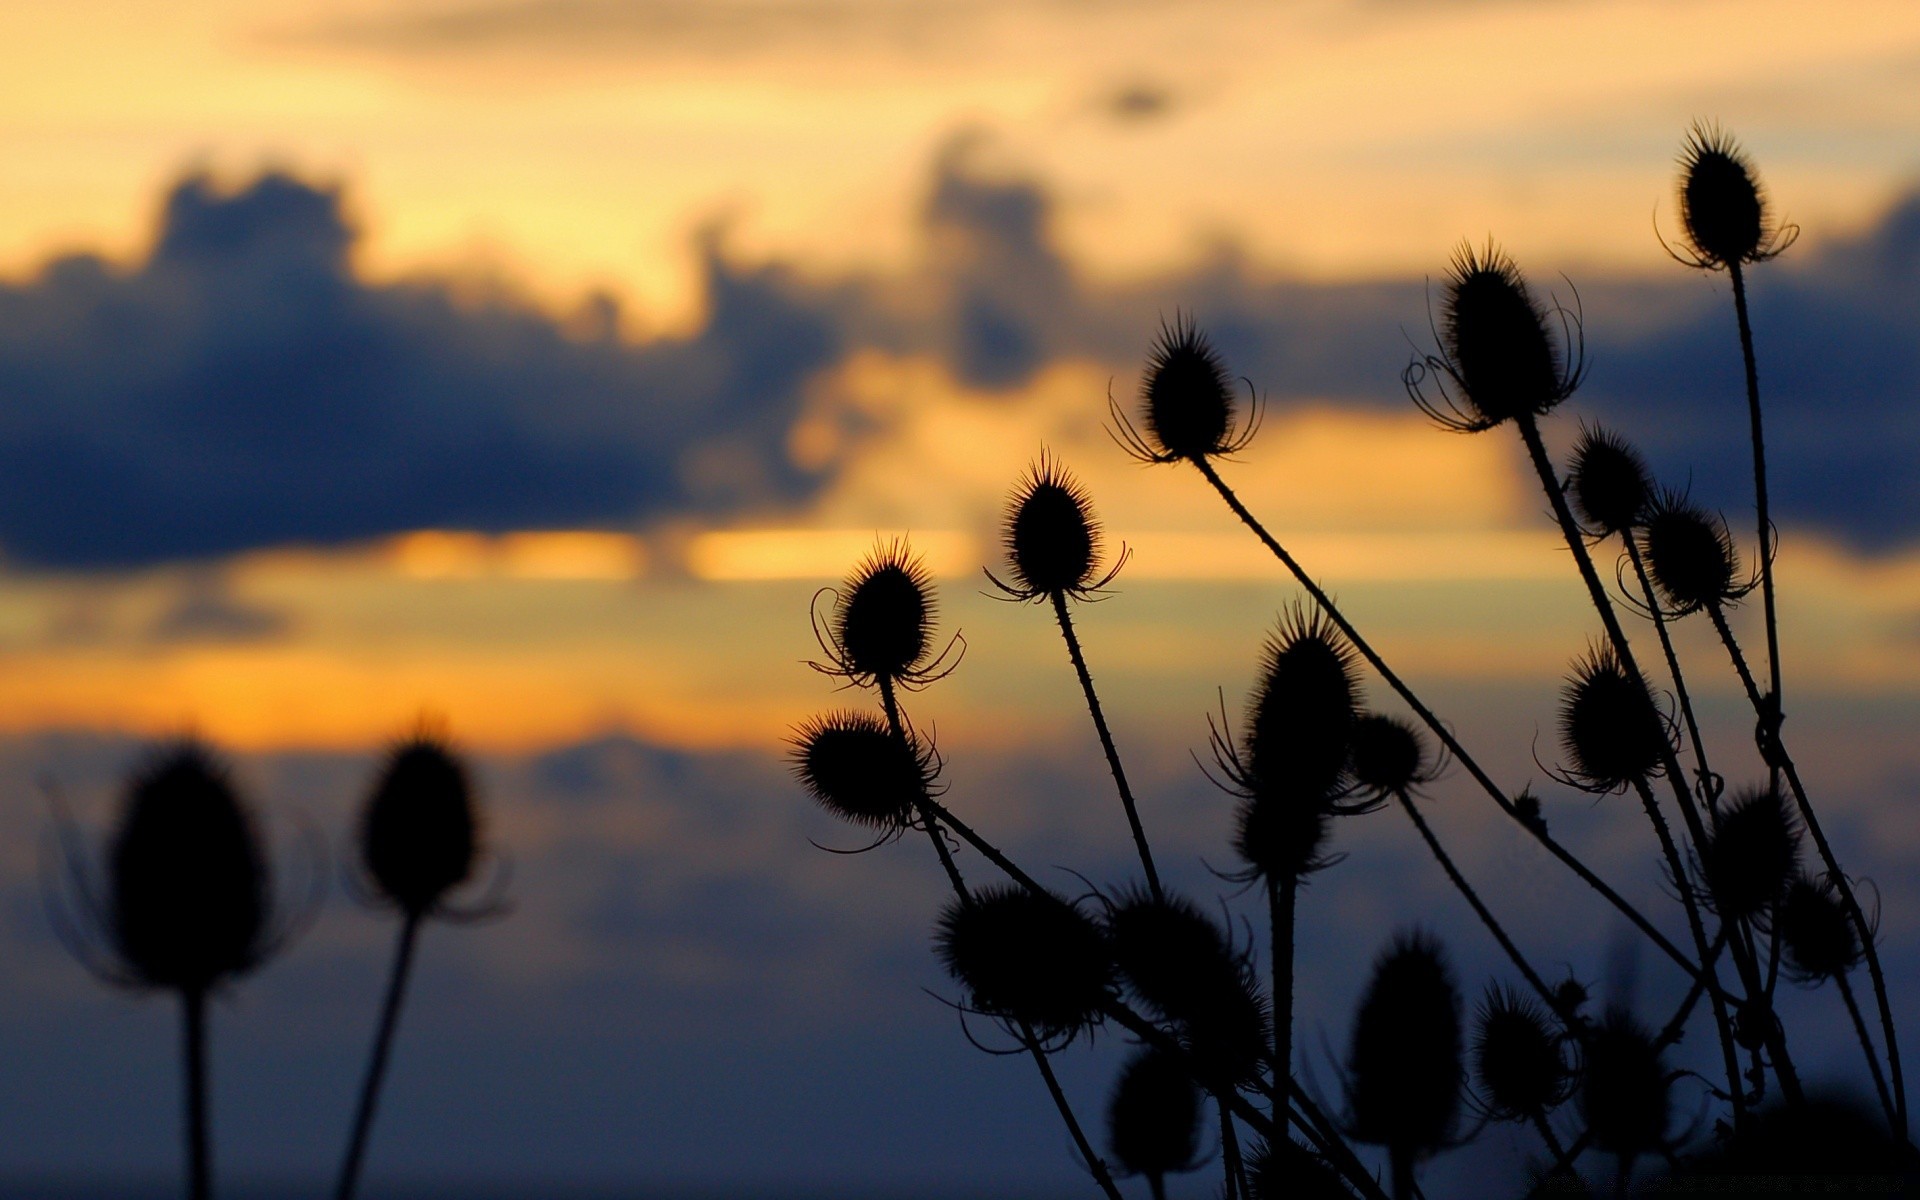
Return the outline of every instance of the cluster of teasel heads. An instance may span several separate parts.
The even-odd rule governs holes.
[[[324,847],[309,828],[289,855],[290,869],[277,869],[259,818],[227,763],[205,742],[185,740],[152,750],[126,786],[117,824],[97,859],[71,817],[59,809],[46,878],[50,915],[68,947],[105,982],[135,990],[177,993],[182,1005],[187,1195],[202,1200],[213,1194],[213,1158],[208,1093],[208,1005],[283,950],[316,913],[325,887]],[[467,769],[443,738],[423,731],[393,747],[370,788],[359,818],[356,873],[347,875],[351,889],[369,905],[391,910],[401,918],[395,960],[336,1193],[343,1200],[354,1196],[420,927],[429,919],[470,920],[497,912],[504,871],[496,873],[493,891],[475,905],[457,903],[453,894],[472,881],[488,857]]]
[[[1749,575],[1726,522],[1653,477],[1638,452],[1615,432],[1583,425],[1564,476],[1548,451],[1540,423],[1573,395],[1586,373],[1580,312],[1539,296],[1493,244],[1456,253],[1434,327],[1437,350],[1417,356],[1402,375],[1410,397],[1445,429],[1472,434],[1511,425],[1520,435],[1603,627],[1563,686],[1557,783],[1588,793],[1633,795],[1649,821],[1687,932],[1673,939],[1552,835],[1539,795],[1501,788],[1221,478],[1215,464],[1247,446],[1259,424],[1257,397],[1241,405],[1222,356],[1185,316],[1163,329],[1147,363],[1137,419],[1109,400],[1115,440],[1142,463],[1192,465],[1303,589],[1267,642],[1243,721],[1210,720],[1214,780],[1236,800],[1237,881],[1265,889],[1271,939],[1265,979],[1231,919],[1164,887],[1074,628],[1071,606],[1111,585],[1126,555],[1107,556],[1086,490],[1045,454],[1018,484],[1004,518],[1006,570],[987,577],[1009,600],[1047,603],[1057,619],[1139,855],[1140,880],[1070,896],[1042,886],[946,805],[939,754],[902,708],[902,698],[956,666],[957,635],[937,657],[931,580],[902,541],[876,550],[814,616],[822,671],[879,694],[879,712],[845,708],[801,726],[793,736],[795,771],[816,801],[884,842],[924,830],[954,890],[935,932],[936,951],[961,990],[961,1011],[994,1023],[1037,1067],[1095,1184],[1113,1200],[1128,1176],[1163,1197],[1167,1176],[1218,1161],[1227,1198],[1419,1195],[1418,1165],[1492,1122],[1512,1122],[1538,1135],[1535,1176],[1556,1188],[1631,1187],[1636,1173],[1877,1172],[1910,1179],[1914,1164],[1897,1043],[1870,915],[1832,852],[1784,739],[1763,434],[1743,269],[1784,251],[1798,231],[1776,223],[1747,157],[1716,127],[1696,126],[1681,155],[1682,262],[1731,276],[1748,391],[1757,511],[1757,565]],[[1301,885],[1342,858],[1331,849],[1337,823],[1391,805],[1403,812],[1519,979],[1492,982],[1469,1015],[1442,946],[1424,931],[1400,933],[1379,956],[1352,1022],[1337,1106],[1295,1083],[1293,946]],[[1674,971],[1681,1002],[1656,1025],[1617,1003],[1592,1012],[1586,986],[1571,975],[1549,984],[1447,852],[1415,801],[1450,765],[1618,912]],[[1760,778],[1729,793],[1709,760],[1668,626],[1697,613],[1713,625],[1754,711]],[[1780,976],[1840,993],[1875,1085],[1871,1103],[1807,1095],[1774,1002]],[[1107,1103],[1105,1153],[1096,1149],[1047,1062],[1053,1051],[1102,1030],[1132,1044]],[[1765,672],[1755,674],[1728,617],[1756,589],[1764,594]],[[1674,1044],[1711,1021],[1717,1069],[1679,1069]],[[1667,673],[1649,676],[1617,612],[1622,603],[1652,631]],[[1406,716],[1366,708],[1366,671],[1394,693]],[[1878,1044],[1851,979],[1864,964],[1879,1017]],[[974,849],[998,878],[970,885],[956,853]],[[1619,554],[1612,591],[1593,560],[1611,542]],[[1676,1128],[1688,1102],[1714,1119]]]

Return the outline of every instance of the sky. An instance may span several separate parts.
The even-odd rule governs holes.
[[[1875,881],[1896,999],[1920,989],[1913,797],[1920,780],[1920,520],[1911,383],[1920,367],[1920,17],[1907,4],[1578,0],[1035,1],[691,0],[77,0],[0,6],[0,944],[0,1055],[24,1082],[0,1097],[0,1179],[88,1186],[171,1179],[177,1167],[175,1032],[167,998],[103,988],[60,945],[47,916],[52,795],[103,845],[127,777],[159,741],[191,735],[221,748],[262,813],[290,899],[303,872],[347,873],[358,805],[386,747],[428,718],[471,756],[511,911],[491,923],[429,928],[368,1172],[374,1184],[1045,1195],[1089,1190],[1030,1066],[970,1047],[929,940],[943,881],[918,840],[842,857],[862,840],[813,807],[788,771],[790,731],[817,712],[872,703],[817,673],[809,609],[877,544],[908,537],[939,585],[941,634],[965,637],[960,668],[907,702],[944,754],[949,804],[1056,886],[1116,888],[1130,879],[1129,843],[1051,614],[992,596],[1006,495],[1044,447],[1083,480],[1125,569],[1079,630],[1165,870],[1264,939],[1263,907],[1226,881],[1233,804],[1201,775],[1210,712],[1238,721],[1267,631],[1300,593],[1191,469],[1131,462],[1109,435],[1163,323],[1193,314],[1265,413],[1257,436],[1221,472],[1499,779],[1541,791],[1552,827],[1681,935],[1639,814],[1556,784],[1560,680],[1598,630],[1515,437],[1443,433],[1409,402],[1400,372],[1432,344],[1433,299],[1459,246],[1496,240],[1581,330],[1588,375],[1545,432],[1562,461],[1584,421],[1628,434],[1665,482],[1723,510],[1753,561],[1745,402],[1727,278],[1676,264],[1675,156],[1694,121],[1736,133],[1798,242],[1750,276],[1774,490],[1789,731],[1849,872]],[[213,1030],[221,1171],[236,1182],[323,1182],[338,1153],[394,927],[337,885],[285,952],[220,999]],[[1502,967],[1405,822],[1386,812],[1340,822],[1342,861],[1302,901],[1304,1067],[1334,1109],[1348,1018],[1375,949],[1418,922],[1443,934],[1470,1003]],[[1495,813],[1457,767],[1428,789],[1435,824],[1542,963],[1651,1012],[1681,985]],[[1728,779],[1752,779],[1751,722],[1710,630],[1686,624],[1679,644]],[[1792,997],[1803,1073],[1849,1088],[1865,1079],[1830,993]],[[1062,1056],[1062,1079],[1095,1128],[1125,1040],[1112,1030]],[[1520,1169],[1532,1148],[1499,1130],[1432,1164],[1436,1185]]]

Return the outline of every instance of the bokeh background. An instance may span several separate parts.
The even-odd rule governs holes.
[[[314,827],[344,856],[357,803],[384,746],[430,717],[473,755],[513,904],[503,921],[429,930],[376,1137],[367,1194],[1088,1195],[1031,1065],[969,1048],[927,939],[945,887],[920,841],[841,858],[860,838],[809,806],[784,763],[789,728],[826,707],[867,703],[810,670],[809,601],[879,540],[907,534],[940,580],[942,629],[965,632],[965,662],[910,703],[948,757],[949,803],[1063,889],[1125,882],[1130,848],[1064,654],[1045,611],[987,596],[1004,496],[1044,445],[1081,476],[1131,565],[1080,628],[1166,873],[1263,930],[1257,901],[1223,882],[1232,804],[1199,774],[1210,710],[1240,711],[1265,633],[1296,592],[1190,471],[1131,463],[1107,437],[1107,396],[1130,403],[1159,323],[1193,312],[1267,405],[1264,428],[1225,473],[1504,782],[1540,789],[1552,827],[1680,932],[1638,814],[1553,784],[1557,679],[1597,630],[1513,438],[1447,436],[1411,408],[1398,373],[1429,342],[1432,287],[1460,242],[1497,238],[1554,297],[1583,311],[1591,376],[1550,434],[1563,449],[1583,419],[1612,423],[1751,538],[1739,359],[1726,281],[1673,263],[1675,157],[1690,122],[1716,119],[1742,138],[1799,244],[1752,279],[1779,526],[1788,727],[1845,862],[1875,883],[1908,1046],[1920,1045],[1920,835],[1911,814],[1920,785],[1920,415],[1920,14],[1902,0],[1478,0],[1194,0],[195,0],[11,0],[0,8],[0,762],[0,1172],[8,1195],[134,1195],[177,1172],[176,1015],[168,1001],[100,988],[55,941],[42,905],[51,791],[97,836],[144,745],[191,732],[229,750],[283,848]],[[216,1137],[226,1180],[310,1192],[331,1177],[393,930],[336,888],[302,939],[215,1008]],[[1499,966],[1407,826],[1389,812],[1339,826],[1346,859],[1305,893],[1298,1047],[1333,1108],[1349,1011],[1375,948],[1416,922],[1447,935],[1470,1002]],[[1433,818],[1537,962],[1653,1015],[1680,984],[1454,774],[1431,788]],[[1702,704],[1735,784],[1755,774],[1743,701],[1702,629],[1683,630]],[[1841,1087],[1865,1082],[1835,998],[1792,1000],[1802,1072]],[[1530,1147],[1497,1129],[1432,1168],[1439,1191],[1518,1176]],[[1063,1076],[1094,1126],[1123,1043],[1110,1032],[1062,1057]],[[1684,1083],[1676,1133],[1706,1106]]]

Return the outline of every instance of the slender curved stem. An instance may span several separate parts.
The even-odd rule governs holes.
[[[1883,1107],[1891,1111],[1893,1107],[1886,1080],[1876,1056],[1872,1050],[1872,1045],[1864,1019],[1846,972],[1842,971],[1835,978],[1859,1040],[1866,1051],[1866,1056],[1873,1082]]]
[[[1237,1136],[1230,1111],[1224,1094],[1216,1093],[1222,1141],[1224,1179],[1226,1200],[1238,1200],[1245,1191],[1244,1169]]]
[[[1104,1160],[1095,1152],[1073,1110],[1051,1067],[1048,1057],[1040,1048],[1031,1027],[1023,1021],[1021,1027],[1024,1041],[1040,1072],[1058,1111],[1066,1125],[1078,1151],[1109,1200],[1123,1200]]]
[[[186,989],[182,994],[184,1076],[188,1194],[191,1200],[210,1200],[212,1193],[212,1169],[208,1109],[206,1011],[206,992],[199,989]]]
[[[1910,1142],[1907,1104],[1893,1015],[1872,927],[1847,875],[1843,872],[1815,814],[1795,764],[1755,682],[1749,666],[1720,605],[1711,605],[1707,610],[1757,715],[1756,739],[1763,758],[1785,775],[1803,822],[1820,855],[1828,878],[1833,882],[1854,925],[1865,956],[1878,1007],[1894,1103],[1889,1118],[1897,1137]],[[1862,1047],[1872,1056],[1871,1044]]]
[[[1702,796],[1712,812],[1719,791],[1717,780],[1710,767],[1703,740],[1665,617],[1657,598],[1644,559],[1632,534],[1629,530],[1621,538],[1641,589],[1651,619],[1659,639],[1693,751]]]
[[[1651,943],[1691,977],[1699,977],[1701,969],[1629,902],[1548,833],[1543,823],[1526,818],[1452,733],[1384,661],[1317,584],[1242,503],[1204,458],[1189,459],[1233,511],[1293,576],[1388,686],[1401,698],[1500,809],[1634,925]]]
[[[1554,1132],[1544,1113],[1536,1112],[1533,1118],[1534,1127],[1540,1134],[1556,1161],[1567,1160],[1568,1153],[1558,1136]]]
[[[1063,593],[1055,590],[1050,598],[1110,770],[1118,791],[1152,896],[1157,901],[1165,898],[1153,861],[1150,849],[1127,778],[1102,711]]]
[[[1756,363],[1742,264],[1736,261],[1729,264],[1742,352],[1750,417],[1762,592],[1771,690],[1771,711],[1776,722],[1783,713],[1781,705],[1781,675],[1773,563],[1775,548],[1770,516],[1763,423]]]
[[[402,1005],[422,919],[419,914],[409,913],[402,923],[373,1050],[363,1082],[351,1135],[335,1191],[336,1200],[351,1200],[356,1192],[378,1100]]]
[[[1405,789],[1396,789],[1395,797],[1456,889],[1467,901],[1480,920],[1527,982],[1564,1024],[1571,1026],[1573,1014],[1564,1012],[1559,999],[1540,977],[1458,869],[1423,816],[1419,812]]]
[[[923,793],[916,801],[922,823],[930,837],[938,858],[956,893],[964,902],[970,896],[964,880],[929,808],[937,807],[930,798]],[[899,711],[893,680],[881,675],[878,680],[885,712],[892,736],[902,742],[906,740],[905,726]]]
[[[1275,1125],[1282,1125],[1290,1106],[1291,1074],[1291,1055],[1294,994],[1295,926],[1299,878],[1291,876],[1283,880],[1267,879],[1270,917],[1271,966],[1273,981],[1273,1112]]]

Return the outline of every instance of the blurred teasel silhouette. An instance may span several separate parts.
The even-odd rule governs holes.
[[[187,1191],[194,1200],[212,1195],[213,1166],[207,1076],[207,1001],[219,990],[255,970],[287,945],[317,909],[324,879],[318,842],[307,837],[301,857],[308,883],[282,898],[249,801],[242,798],[229,766],[201,741],[185,739],[151,750],[126,785],[118,822],[107,843],[104,882],[90,863],[80,833],[56,796],[54,842],[63,861],[44,875],[50,917],[69,949],[101,979],[123,987],[177,992],[182,1001]]]
[[[1574,510],[1590,537],[1625,536],[1639,526],[1655,496],[1649,469],[1640,453],[1616,433],[1599,426],[1583,427],[1572,456],[1567,488]]]
[[[1464,1087],[1460,999],[1440,944],[1419,931],[1399,937],[1376,962],[1353,1022],[1345,1079],[1349,1129],[1354,1139],[1387,1147],[1395,1200],[1413,1196],[1415,1162],[1446,1147],[1454,1134]]]
[[[1114,966],[1105,931],[1098,922],[1064,899],[1032,893],[1023,888],[1003,885],[979,889],[968,901],[951,900],[939,918],[934,941],[950,974],[965,987],[973,1010],[1030,1027],[1047,1046],[1058,1047],[1099,1022],[1114,985]]]
[[[1107,1141],[1110,1154],[1127,1174],[1146,1178],[1154,1200],[1164,1200],[1166,1175],[1192,1171],[1200,1165],[1201,1096],[1185,1067],[1173,1053],[1149,1045],[1136,1050],[1120,1071],[1107,1111]]]

